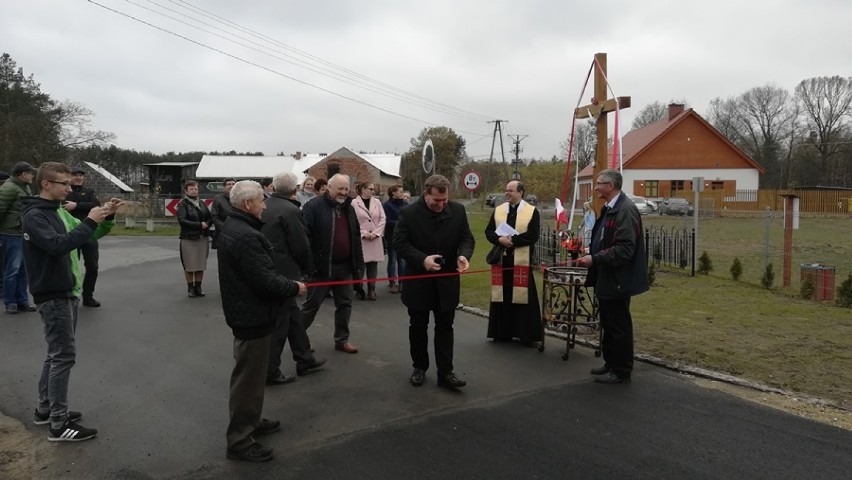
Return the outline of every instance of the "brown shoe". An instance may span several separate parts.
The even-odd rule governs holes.
[[[395,284],[391,284],[389,288],[389,293],[394,294],[398,293],[399,291],[398,286]]]
[[[372,290],[368,291],[368,298],[370,301],[374,301],[377,300],[377,296],[375,290]]]
[[[358,348],[347,342],[335,344],[335,350],[341,351],[347,353],[354,354],[358,352]]]

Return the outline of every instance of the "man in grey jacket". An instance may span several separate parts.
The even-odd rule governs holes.
[[[577,265],[589,269],[586,285],[595,287],[595,294],[598,300],[600,323],[603,333],[601,347],[605,364],[592,370],[596,382],[610,384],[629,382],[633,367],[633,325],[629,307],[631,297],[645,292],[649,289],[643,227],[640,213],[634,203],[621,191],[623,178],[617,170],[605,169],[597,177],[594,189],[599,198],[604,200],[605,204],[593,228],[589,254],[578,259]]]

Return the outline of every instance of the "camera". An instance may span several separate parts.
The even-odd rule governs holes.
[[[439,256],[434,260],[437,265],[443,266],[446,264],[446,260],[443,256]]]

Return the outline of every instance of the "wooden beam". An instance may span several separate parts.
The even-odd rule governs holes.
[[[616,100],[618,103],[618,109],[623,109],[631,107],[631,97],[627,96],[623,96],[616,99],[608,99],[595,105],[591,104],[579,107],[575,111],[575,116],[579,119],[588,118],[590,112],[592,117],[596,118],[600,115],[602,111],[605,113],[616,111]]]

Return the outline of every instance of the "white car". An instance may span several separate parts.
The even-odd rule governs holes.
[[[628,198],[633,201],[640,213],[644,215],[652,213],[655,209],[655,204],[643,197],[637,196],[631,194],[627,194]]]

